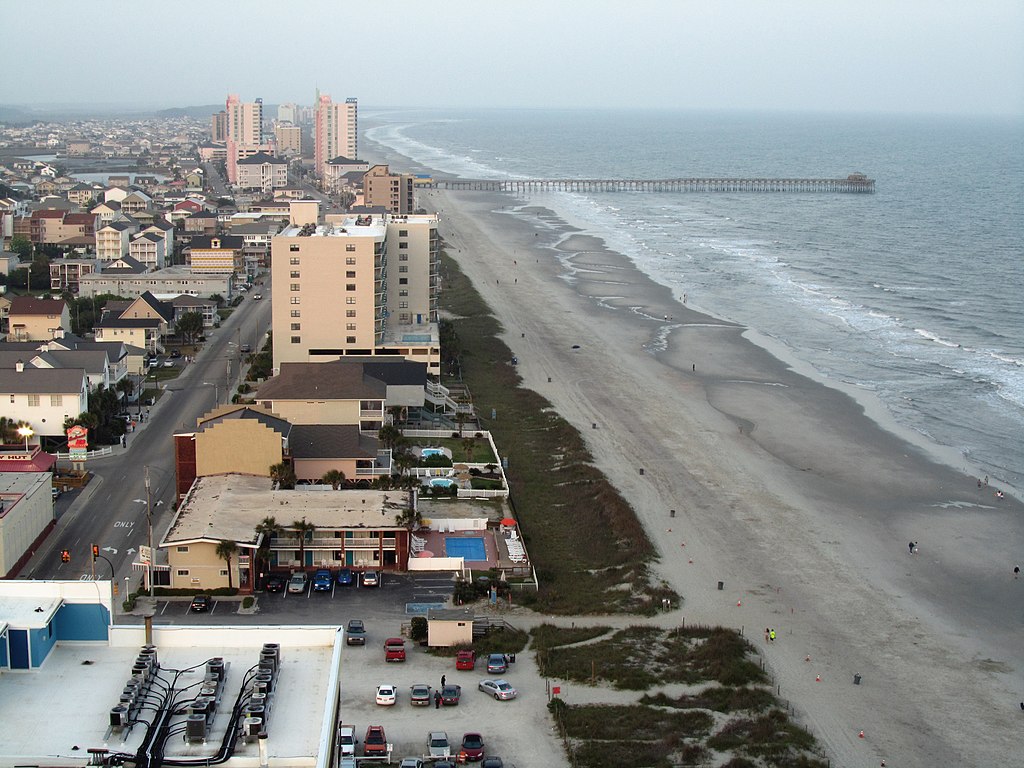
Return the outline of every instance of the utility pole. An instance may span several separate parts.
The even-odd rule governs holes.
[[[144,468],[144,479],[146,491],[146,501],[149,555],[147,571],[148,579],[148,590],[151,597],[153,594],[153,578],[154,568],[153,563],[154,559],[153,542],[152,508],[151,497],[151,485],[148,464]]]

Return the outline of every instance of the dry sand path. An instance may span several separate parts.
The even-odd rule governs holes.
[[[743,329],[690,310],[594,238],[560,230],[540,208],[518,216],[495,212],[513,200],[432,191],[420,203],[443,211],[441,228],[454,256],[502,323],[526,386],[543,394],[584,435],[600,469],[625,493],[660,550],[656,572],[686,598],[681,613],[687,621],[737,627],[762,649],[782,692],[839,766],[874,766],[993,765],[1022,761],[1020,699],[1024,699],[1024,580],[1015,582],[1010,571],[1022,552],[1021,504],[977,491],[970,476],[933,462],[924,452],[876,425],[850,397],[799,375],[743,337]],[[761,636],[766,625],[777,628],[780,638],[768,647]],[[918,556],[907,553],[910,538],[922,543]],[[854,672],[863,676],[863,685],[852,685]]]

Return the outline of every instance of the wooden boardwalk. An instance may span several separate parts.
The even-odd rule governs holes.
[[[808,193],[874,193],[875,181],[861,174],[852,174],[845,178],[831,179],[817,178],[689,178],[655,179],[433,179],[423,186],[447,190],[512,192],[516,193],[557,191],[574,192],[787,192]]]

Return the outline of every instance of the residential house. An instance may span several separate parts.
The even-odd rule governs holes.
[[[113,261],[129,254],[132,235],[138,232],[138,223],[123,219],[110,222],[96,230],[95,238],[97,258],[103,262]]]
[[[73,203],[83,208],[87,207],[90,202],[96,198],[100,190],[91,185],[83,183],[77,183],[67,191],[68,200]]]
[[[194,313],[200,314],[203,319],[203,327],[208,329],[219,325],[220,321],[217,312],[217,302],[210,298],[201,298],[197,296],[186,294],[181,294],[176,296],[167,298],[164,302],[169,302],[173,309],[172,326],[176,326],[185,314]]]
[[[170,306],[160,301],[147,291],[134,300],[128,301],[112,301],[108,302],[95,329],[95,337],[97,341],[118,341],[153,352],[163,352],[163,341],[166,337],[173,315],[173,311]]]
[[[217,213],[209,211],[199,211],[183,219],[185,235],[199,235],[212,236],[217,234],[218,230],[218,217]]]
[[[9,313],[9,331],[11,340],[20,341],[50,340],[59,332],[71,333],[70,315],[68,305],[61,299],[40,299],[29,296],[12,297]]]
[[[99,259],[79,258],[52,259],[49,265],[51,284],[50,289],[52,293],[63,293],[68,291],[78,295],[80,288],[80,282],[82,275],[100,271],[103,263]]]
[[[130,193],[126,184],[123,186],[111,186],[104,190],[103,195],[103,201],[106,202],[115,201],[120,204]]]
[[[84,369],[36,368],[19,361],[14,368],[0,369],[0,402],[4,403],[4,412],[8,419],[26,422],[37,436],[59,437],[63,435],[65,421],[88,410],[88,399],[89,385]]]
[[[288,161],[282,158],[278,158],[263,152],[259,152],[243,159],[237,160],[237,178],[236,185],[243,190],[254,190],[268,193],[277,188],[282,188],[288,186]]]
[[[147,231],[136,235],[129,243],[129,255],[145,267],[147,271],[163,268],[166,264],[167,259],[165,238],[152,232]]]
[[[109,223],[120,213],[121,209],[120,202],[113,200],[108,200],[97,204],[90,209],[90,213],[96,214],[100,219],[96,227],[101,227]]]
[[[133,215],[151,208],[153,204],[153,200],[148,194],[138,189],[134,189],[121,200],[121,210],[129,215]]]
[[[242,274],[244,270],[243,251],[244,243],[242,237],[229,235],[218,235],[214,236],[197,236],[192,238],[187,257],[193,273],[198,274]]]
[[[25,267],[21,261],[18,253],[4,250],[0,252],[0,274],[10,276],[13,270]]]
[[[109,294],[131,298],[140,296],[147,291],[155,295],[173,295],[186,294],[205,297],[216,295],[227,297],[234,296],[234,277],[229,274],[209,274],[195,275],[188,266],[174,266],[148,273],[129,256],[122,259],[105,266],[103,272],[84,276],[80,284],[80,296],[94,296]],[[124,265],[119,269],[114,266]]]

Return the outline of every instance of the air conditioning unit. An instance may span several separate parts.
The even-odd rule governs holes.
[[[128,725],[128,708],[122,705],[118,705],[111,709],[109,715],[110,727],[115,731],[123,730]]]
[[[201,714],[191,714],[187,717],[185,740],[191,743],[200,742],[205,742],[207,733],[207,719],[205,715]]]

